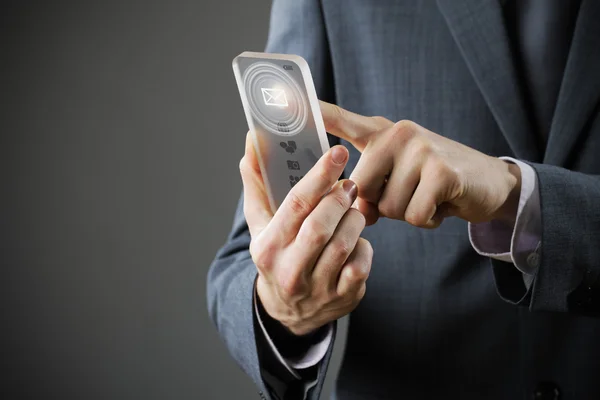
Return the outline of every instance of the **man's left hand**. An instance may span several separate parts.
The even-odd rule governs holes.
[[[357,207],[365,216],[368,224],[373,224],[381,217],[403,220],[415,226],[427,228],[437,228],[447,216],[455,216],[473,223],[478,223],[497,219],[513,223],[517,211],[521,182],[519,166],[488,155],[432,132],[413,122],[404,120],[394,123],[383,117],[368,117],[359,115],[332,104],[321,102],[321,109],[326,129],[330,133],[349,142],[362,154],[350,178],[358,187]]]

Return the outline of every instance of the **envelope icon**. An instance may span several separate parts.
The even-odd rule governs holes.
[[[287,107],[288,105],[287,99],[284,90],[280,89],[270,88],[261,88],[263,99],[266,105],[270,106]]]

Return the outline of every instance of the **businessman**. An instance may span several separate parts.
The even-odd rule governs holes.
[[[336,335],[336,319],[349,314],[348,338],[334,396],[338,400],[387,399],[600,399],[600,157],[600,3],[594,0],[432,0],[408,1],[386,0],[276,0],[273,4],[267,52],[302,54],[311,66],[332,148],[295,187],[274,215],[270,212],[254,149],[248,139],[240,167],[244,189],[228,239],[216,256],[208,275],[208,308],[219,332],[237,362],[255,382],[261,399],[318,399]]]

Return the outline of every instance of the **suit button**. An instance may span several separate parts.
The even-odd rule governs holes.
[[[560,392],[558,387],[555,383],[551,382],[540,382],[537,386],[534,392],[533,399],[536,400],[560,400]]]

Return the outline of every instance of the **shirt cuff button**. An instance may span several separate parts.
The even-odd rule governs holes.
[[[527,257],[527,261],[528,265],[532,268],[537,268],[539,264],[539,254],[535,252],[531,252]]]

